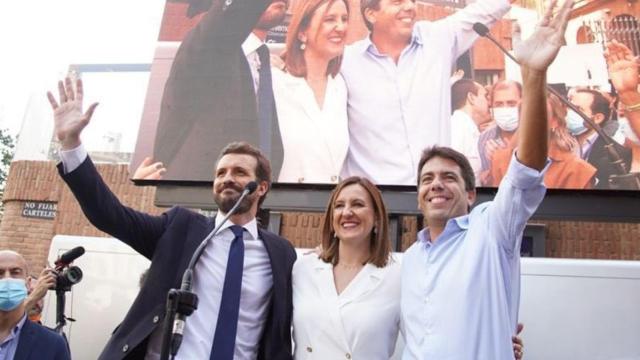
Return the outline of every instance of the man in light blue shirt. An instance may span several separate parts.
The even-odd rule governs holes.
[[[350,145],[342,176],[358,175],[365,176],[379,184],[410,185],[414,183],[414,170],[417,166],[421,151],[426,147],[437,144],[449,146],[451,134],[450,115],[450,75],[457,58],[469,49],[477,37],[471,26],[477,21],[489,26],[502,17],[510,8],[509,0],[478,0],[453,15],[439,21],[416,21],[416,6],[414,0],[362,0],[361,6],[366,25],[371,32],[370,36],[346,48],[341,67],[341,73],[345,80],[348,90],[348,109]]]
[[[573,0],[567,0],[556,16],[552,16],[552,5],[534,34],[521,45],[518,31],[514,31],[515,53],[521,64],[524,89],[521,113],[519,146],[494,200],[469,210],[476,197],[473,171],[465,156],[447,147],[434,147],[424,151],[418,169],[418,202],[428,226],[418,234],[418,239],[405,254],[403,262],[401,305],[401,316],[406,343],[402,359],[514,359],[511,338],[516,329],[520,290],[520,245],[524,226],[544,197],[543,177],[548,163],[547,156],[546,71],[564,41],[564,32]]]

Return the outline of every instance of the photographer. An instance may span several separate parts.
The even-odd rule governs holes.
[[[40,324],[41,315],[43,306],[43,299],[48,290],[54,289],[56,285],[56,276],[52,269],[47,267],[43,269],[38,278],[30,276],[28,283],[28,295],[25,301],[25,307],[29,320]]]
[[[0,359],[39,359],[50,359],[61,360],[70,359],[70,354],[63,338],[54,332],[40,325],[27,321],[27,291],[26,276],[28,269],[25,259],[18,253],[8,250],[1,250],[0,255]],[[48,274],[44,274],[41,286],[34,290],[38,294],[46,293],[47,286],[43,285],[50,281]],[[37,295],[31,298],[37,303]]]

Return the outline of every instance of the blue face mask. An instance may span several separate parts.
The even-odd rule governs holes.
[[[576,136],[582,134],[588,130],[584,124],[584,119],[578,114],[574,110],[568,109],[566,118],[566,122],[567,128],[572,135]]]
[[[23,302],[27,295],[27,290],[25,281],[22,279],[7,278],[0,280],[0,310],[6,312],[11,311],[15,309]]]

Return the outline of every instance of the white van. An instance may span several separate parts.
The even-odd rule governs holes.
[[[526,325],[522,335],[525,346],[525,360],[564,360],[569,359],[592,360],[640,360],[640,261],[616,261],[539,258],[522,258],[520,321]],[[139,275],[149,266],[149,261],[116,239],[69,236],[55,236],[49,254],[49,262],[53,263],[59,255],[77,246],[83,246],[87,252],[73,263],[84,272],[84,278],[67,296],[67,316],[75,318],[77,322],[69,323],[65,329],[74,359],[95,359],[100,353],[114,329],[123,318],[138,292]],[[45,301],[43,319],[44,325],[55,327],[55,293],[50,291]]]

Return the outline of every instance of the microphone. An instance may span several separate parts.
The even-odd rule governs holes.
[[[78,246],[62,254],[55,262],[55,267],[57,271],[67,266],[85,253],[84,247]]]
[[[191,292],[192,286],[193,270],[210,239],[212,239],[220,230],[220,229],[235,212],[245,197],[253,193],[257,190],[258,185],[256,181],[249,181],[245,186],[240,196],[234,205],[219,224],[205,237],[193,254],[188,266],[183,275],[180,292],[185,296],[193,309],[192,311],[197,310],[197,295]],[[162,358],[167,350],[175,357],[181,344],[184,330],[186,323],[186,317],[192,313],[187,314],[177,313],[175,317],[170,335],[170,339],[166,338],[166,332],[163,341]],[[168,345],[169,349],[166,348]]]
[[[577,107],[556,90],[547,84],[546,87],[547,91],[555,95],[563,104],[583,118],[584,122],[592,129],[604,140],[607,153],[611,162],[616,168],[619,175],[625,175],[628,171],[623,159],[614,147],[614,140],[602,130],[603,129]],[[490,33],[488,28],[483,24],[478,22],[473,25],[473,30],[479,35],[488,39],[496,45],[503,53],[517,64],[520,65],[517,59],[506,50]]]
[[[484,37],[488,34],[489,34],[489,30],[487,26],[481,23],[477,22],[473,25],[473,30],[481,36]]]

